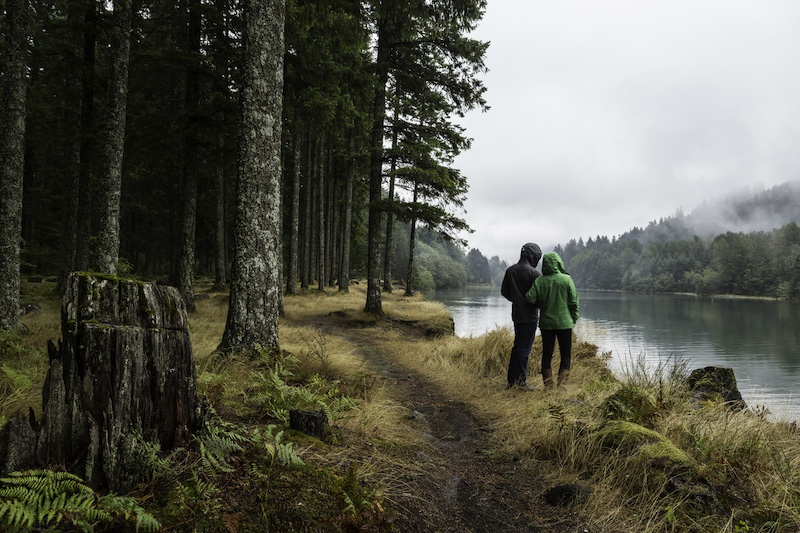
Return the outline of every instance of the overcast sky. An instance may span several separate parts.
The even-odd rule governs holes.
[[[471,112],[460,123],[474,142],[471,150],[458,157],[456,165],[469,180],[465,217],[475,232],[467,236],[469,247],[514,263],[524,242],[537,242],[546,251],[573,238],[612,237],[682,209],[687,214],[702,203],[748,187],[757,191],[800,178],[800,0],[488,0],[487,13],[473,37],[491,42],[487,56],[486,97],[491,108],[487,113]]]

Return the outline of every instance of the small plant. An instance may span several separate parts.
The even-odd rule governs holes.
[[[189,517],[193,525],[193,531],[203,531],[203,525],[217,520],[223,503],[219,497],[220,489],[213,481],[202,479],[194,471],[189,479],[178,483],[176,492],[179,515]]]
[[[304,339],[306,345],[308,349],[308,355],[313,358],[318,360],[322,366],[326,374],[330,371],[330,367],[328,349],[328,339],[320,329],[317,329],[314,334]]]
[[[295,376],[293,370],[299,362],[297,358],[291,354],[285,353],[280,357],[273,357],[272,366],[267,372],[253,372],[257,385],[256,391],[252,393],[251,400],[254,404],[267,410],[271,415],[284,423],[288,423],[290,409],[313,410],[322,410],[329,419],[333,419],[336,413],[353,409],[356,405],[352,400],[340,394],[337,381],[328,382],[317,375],[312,376],[307,383],[295,386],[287,382]]]
[[[270,465],[279,464],[283,466],[298,467],[302,467],[306,465],[293,449],[293,445],[290,441],[286,443],[282,442],[284,431],[277,431],[277,425],[269,425],[263,431],[259,428],[255,429],[251,438],[253,443],[258,447],[263,448],[266,452]]]
[[[80,531],[91,532],[97,524],[131,523],[139,531],[157,531],[161,527],[154,517],[140,508],[134,499],[110,494],[100,497],[78,477],[70,473],[45,470],[31,470],[20,472],[13,472],[0,479],[0,530],[12,532],[39,530],[56,531],[65,526],[70,526]]]
[[[244,451],[243,444],[247,443],[249,439],[233,430],[231,424],[225,424],[221,427],[216,424],[208,424],[204,433],[200,436],[193,436],[199,446],[203,471],[210,475],[222,472],[231,472],[235,469],[228,461],[229,456]]]

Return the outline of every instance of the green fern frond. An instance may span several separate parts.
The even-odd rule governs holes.
[[[231,425],[225,423],[218,425],[208,424],[204,434],[194,437],[199,446],[201,457],[201,462],[204,472],[211,474],[222,472],[233,472],[233,467],[228,461],[229,457],[244,450],[243,445],[249,442],[249,438],[233,430]]]
[[[110,495],[100,498],[76,476],[67,472],[55,472],[48,470],[31,470],[22,472],[13,472],[0,479],[0,529],[15,531],[29,530],[34,527],[52,529],[64,523],[85,531],[93,531],[93,524],[114,522],[118,517],[128,521],[142,522],[155,526],[145,531],[155,531],[160,528],[155,519],[136,505],[134,500]],[[108,501],[117,501],[119,505],[124,505],[128,512],[121,512],[104,504]]]
[[[293,443],[282,443],[284,432],[279,430],[276,434],[277,425],[268,425],[265,431],[254,430],[253,442],[263,447],[269,459],[271,464],[277,463],[284,466],[295,467],[301,467],[306,466],[304,462],[296,453],[293,449]]]

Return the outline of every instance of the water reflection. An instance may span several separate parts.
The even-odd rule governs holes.
[[[728,299],[709,299],[678,295],[636,295],[582,290],[580,294],[581,304],[581,317],[575,332],[583,339],[598,345],[601,350],[612,352],[612,368],[619,371],[633,359],[643,359],[648,366],[662,364],[672,358],[687,362],[690,368],[714,365],[733,367],[742,393],[749,405],[765,404],[777,417],[800,419],[800,401],[797,384],[800,373],[800,331],[796,326],[800,317],[800,305],[796,303],[760,300]],[[452,312],[458,336],[478,336],[498,327],[511,326],[510,303],[500,296],[498,288],[470,288],[429,293],[428,298],[442,301]]]

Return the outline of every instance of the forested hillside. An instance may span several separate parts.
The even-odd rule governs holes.
[[[715,202],[706,202],[686,216],[680,209],[673,216],[650,222],[646,228],[635,228],[617,237],[597,236],[586,241],[574,239],[557,248],[578,285],[585,288],[642,292],[693,292],[701,294],[729,294],[796,299],[800,296],[800,182],[789,182],[758,193],[740,193]]]

